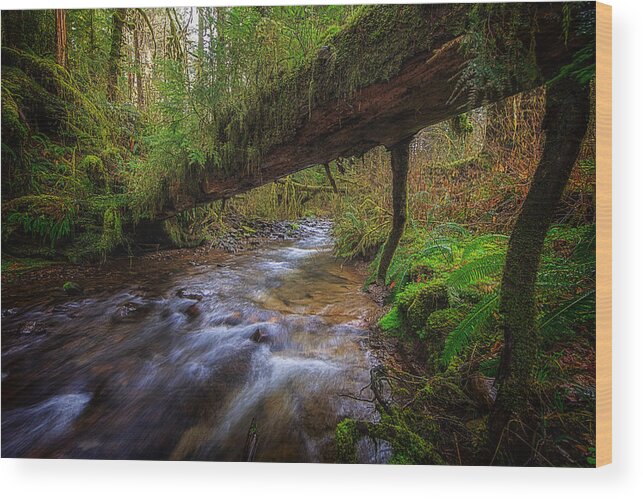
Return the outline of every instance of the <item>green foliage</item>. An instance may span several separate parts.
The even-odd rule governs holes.
[[[81,245],[103,225],[104,209],[96,212],[83,209],[86,203],[92,204],[91,197],[110,192],[115,180],[102,159],[102,151],[117,151],[110,154],[110,161],[121,153],[117,142],[127,122],[122,112],[110,117],[111,111],[101,101],[93,87],[85,87],[78,72],[74,73],[56,64],[47,56],[18,48],[5,46],[2,50],[3,134],[2,154],[3,164],[3,240],[11,245],[23,234],[40,239],[58,252],[66,254],[70,251],[69,245]],[[115,247],[116,236],[122,229],[120,221],[116,223],[113,216],[107,215],[107,223],[113,222],[101,240],[99,235],[92,239],[93,255],[103,254]],[[9,177],[4,177],[4,171],[11,172]]]
[[[464,318],[464,313],[461,309],[450,307],[432,312],[427,319],[425,327],[427,332],[427,336],[436,335],[440,337],[445,336],[456,328]]]
[[[539,31],[539,27],[534,5],[527,9],[517,4],[499,3],[497,4],[477,4],[470,11],[464,22],[464,38],[461,46],[468,59],[461,73],[451,100],[465,94],[471,104],[491,100],[500,93],[520,86],[542,83],[542,77],[536,58],[536,37]],[[587,85],[595,76],[595,8],[588,9],[584,2],[565,3],[560,19],[561,35],[566,44],[573,29],[575,36],[588,39],[587,44],[574,52],[572,61],[547,83],[552,84],[564,76],[572,75],[582,85]],[[524,36],[525,31],[529,32],[529,37]]]
[[[471,8],[464,21],[464,38],[461,46],[467,57],[468,61],[462,70],[451,99],[454,100],[464,93],[471,104],[487,99],[491,100],[499,94],[515,87],[519,84],[527,84],[537,82],[540,76],[535,54],[535,44],[534,40],[538,27],[534,16],[535,6],[525,9],[523,5],[507,3],[497,4],[477,4]],[[526,40],[523,34],[527,29],[530,33],[530,38]]]
[[[548,82],[549,85],[554,84],[561,79],[570,76],[574,78],[582,85],[588,85],[595,77],[596,72],[595,53],[595,46],[593,43],[584,47],[575,54],[572,62],[562,68],[558,74]]]
[[[376,250],[385,242],[390,225],[390,221],[382,219],[381,215],[373,216],[378,211],[365,202],[354,211],[346,211],[336,222],[333,231],[335,238],[335,254],[340,257],[349,258],[361,257],[366,258],[372,257]]]
[[[6,223],[8,227],[3,229],[3,236],[8,237],[15,229],[21,229],[25,234],[38,237],[44,242],[48,243],[53,247],[61,240],[67,237],[71,234],[75,218],[77,214],[77,203],[72,199],[49,195],[32,195],[14,199],[4,204],[3,209],[3,218],[6,213]]]
[[[387,332],[394,333],[400,330],[403,326],[401,318],[397,306],[393,306],[379,321],[379,325],[381,329]]]
[[[469,313],[459,325],[447,336],[441,360],[444,366],[448,366],[457,354],[466,346],[473,336],[480,333],[487,325],[497,310],[498,302],[498,294],[492,293],[475,305]]]
[[[82,171],[87,175],[93,186],[97,186],[101,190],[109,190],[110,178],[107,170],[105,167],[101,158],[91,154],[85,156],[78,164],[78,169]]]
[[[480,283],[484,283],[490,281],[496,283],[504,267],[505,255],[504,251],[485,255],[466,263],[449,274],[448,281],[449,289],[456,294],[463,289]]]
[[[473,132],[473,125],[468,116],[466,112],[452,117],[450,121],[450,126],[452,130],[456,135],[460,137],[465,136]]]
[[[380,325],[385,330],[397,333],[411,332],[423,339],[432,339],[431,330],[447,335],[440,358],[443,365],[448,365],[474,341],[494,333],[498,320],[499,286],[504,264],[508,237],[502,234],[486,234],[475,236],[457,224],[438,225],[428,233],[410,227],[391,265],[390,282],[394,289],[394,307],[381,320]],[[574,332],[581,324],[592,330],[595,312],[594,281],[595,257],[595,231],[593,225],[576,227],[554,225],[548,233],[543,260],[537,279],[541,330],[544,339],[553,339]],[[440,290],[437,311],[435,297],[430,291],[434,286]],[[438,342],[429,348],[442,348]],[[448,308],[450,303],[457,308]]]
[[[77,283],[68,281],[63,284],[63,290],[69,295],[78,295],[83,293],[83,291],[82,287],[78,284]]]
[[[561,337],[567,334],[574,334],[574,326],[578,324],[590,324],[595,320],[596,306],[596,301],[595,290],[588,290],[561,302],[552,310],[542,315],[540,322],[540,331],[544,338],[549,339],[553,337]]]
[[[462,322],[466,314],[464,310],[451,307],[434,311],[427,319],[424,330],[424,338],[426,339],[427,359],[427,367],[430,372],[438,372],[442,366],[440,356],[441,353],[444,349],[445,342],[447,335],[456,329]]]
[[[108,207],[103,216],[103,225],[100,243],[100,249],[104,260],[108,254],[122,243],[124,239],[120,209],[114,207]]]
[[[337,462],[349,464],[357,462],[356,451],[357,442],[359,438],[359,434],[356,421],[352,419],[345,419],[336,426],[335,435],[335,441],[337,449]]]
[[[550,80],[547,84],[552,84],[562,78],[571,76],[578,81],[579,85],[584,86],[589,84],[595,77],[596,65],[595,67],[596,51],[596,45],[595,41],[596,31],[596,24],[595,9],[583,9],[581,3],[566,3],[563,9],[562,27],[566,46],[572,30],[578,35],[584,36],[588,40],[587,44],[574,53],[572,62],[562,68],[559,73]]]
[[[389,463],[394,464],[443,464],[444,460],[431,441],[436,435],[438,431],[437,425],[429,419],[425,419],[420,426],[421,432],[409,422],[415,422],[413,417],[407,414],[411,411],[402,411],[394,410],[389,413],[382,413],[381,421],[376,424],[369,425],[369,436],[381,438],[391,443],[393,450],[393,455]]]
[[[468,231],[458,224],[448,223],[438,225],[428,232],[419,227],[411,227],[406,230],[402,242],[402,247],[397,250],[389,269],[388,276],[388,282],[393,288],[395,294],[402,290],[406,284],[412,281],[419,282],[427,282],[435,276],[450,269],[459,255],[461,242],[470,235]],[[373,271],[377,268],[374,264]]]
[[[396,303],[403,325],[422,337],[426,334],[425,325],[428,318],[434,311],[446,308],[449,304],[446,284],[443,279],[434,279],[427,283],[412,283],[407,285],[396,297]]]

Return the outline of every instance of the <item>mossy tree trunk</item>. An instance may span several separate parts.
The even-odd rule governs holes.
[[[140,29],[138,22],[134,27],[133,32],[134,59],[136,70],[136,84],[137,104],[139,109],[143,109],[145,102],[144,95],[143,74],[144,70],[141,58],[141,42],[139,33]]]
[[[400,240],[403,234],[406,222],[407,202],[407,182],[409,151],[409,147],[412,137],[407,137],[389,148],[391,155],[392,183],[392,196],[393,208],[392,227],[384,247],[380,261],[377,274],[377,283],[383,286],[386,282],[387,272]]]
[[[339,194],[339,190],[336,183],[334,178],[333,177],[331,172],[329,163],[325,163],[324,166],[325,172],[331,186],[335,194]]]
[[[583,87],[573,77],[566,77],[550,85],[546,94],[546,112],[542,126],[546,133],[544,149],[527,196],[510,238],[501,287],[500,308],[504,331],[504,343],[497,380],[499,391],[489,422],[490,440],[495,450],[499,444],[504,446],[512,439],[510,454],[520,459],[520,445],[516,445],[516,439],[503,438],[511,420],[527,421],[529,414],[529,404],[539,344],[535,297],[535,284],[545,237],[578,155],[587,126],[590,108],[589,89]]]
[[[55,9],[55,18],[56,40],[56,62],[61,66],[67,68],[67,34],[66,13],[66,9]]]
[[[108,69],[107,88],[108,99],[114,103],[117,99],[117,94],[118,78],[120,74],[122,54],[122,49],[124,38],[124,28],[128,9],[122,8],[114,10],[112,18],[112,26],[111,47],[109,57]]]

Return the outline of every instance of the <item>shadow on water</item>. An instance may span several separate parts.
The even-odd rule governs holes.
[[[370,404],[343,397],[340,393],[356,393],[367,383],[371,360],[364,346],[366,318],[374,312],[375,306],[359,289],[364,276],[332,257],[328,223],[316,222],[307,227],[306,236],[297,241],[267,243],[262,249],[235,255],[212,254],[202,265],[186,266],[172,260],[136,263],[123,272],[116,268],[94,279],[97,291],[76,301],[48,296],[46,289],[38,290],[3,319],[2,372],[2,457],[45,457],[70,458],[244,460],[244,447],[252,421],[256,421],[256,461],[332,462],[334,458],[334,428],[343,417],[377,418]],[[364,463],[386,460],[385,452],[365,442],[359,456]]]

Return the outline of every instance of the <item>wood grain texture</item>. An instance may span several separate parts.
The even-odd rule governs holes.
[[[597,167],[596,171],[597,193],[597,258],[596,346],[597,350],[596,375],[596,448],[597,466],[608,464],[612,461],[612,277],[612,238],[611,215],[612,204],[611,195],[612,187],[611,178],[612,170],[612,84],[611,76],[612,53],[612,10],[611,6],[597,2],[596,45],[596,139]]]

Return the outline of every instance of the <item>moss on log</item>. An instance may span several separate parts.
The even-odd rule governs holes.
[[[328,41],[328,46],[296,70],[279,75],[251,95],[218,111],[218,117],[211,127],[214,153],[203,169],[193,169],[181,186],[183,193],[174,197],[173,206],[166,206],[165,215],[202,203],[235,195],[308,167],[329,162],[337,158],[361,154],[378,145],[391,146],[425,127],[445,120],[480,105],[483,98],[471,99],[467,93],[457,92],[457,84],[468,59],[463,43],[467,30],[466,21],[474,8],[469,4],[432,4],[428,5],[381,5],[362,8],[347,26]],[[532,47],[537,69],[531,81],[517,81],[501,89],[493,98],[498,99],[535,87],[559,73],[572,59],[575,52],[587,42],[586,36],[577,32],[563,34],[563,4],[516,4],[533,22],[524,28],[525,45]],[[494,29],[502,30],[502,18]]]

